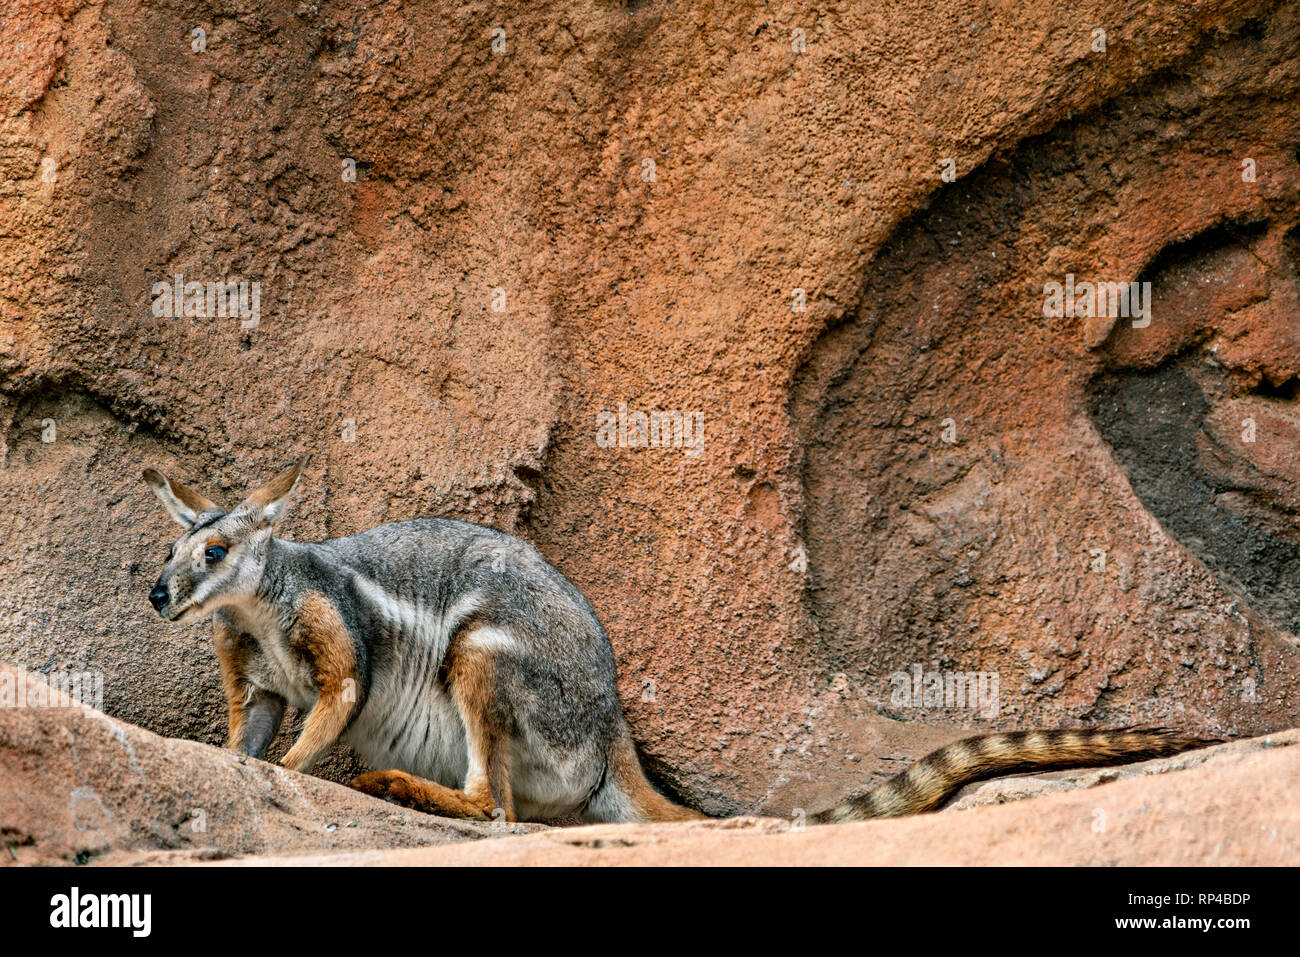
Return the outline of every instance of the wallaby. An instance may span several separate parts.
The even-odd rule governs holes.
[[[460,520],[417,518],[314,544],[278,539],[271,534],[307,461],[303,458],[230,510],[149,468],[143,475],[173,519],[184,528],[148,598],[166,620],[180,624],[213,615],[215,645],[229,708],[229,748],[260,758],[281,726],[286,705],[308,712],[301,734],[282,760],[283,767],[305,773],[341,738],[373,769],[350,782],[361,791],[428,812],[465,819],[546,820],[575,816],[588,821],[680,821],[705,817],[660,795],[644,775],[618,695],[612,645],[588,601],[534,547],[508,534]],[[847,798],[811,819],[823,823],[918,813],[940,807],[966,783],[1008,773],[1132,762],[1216,743],[1159,729],[1106,731],[1030,731],[979,736],[939,749],[885,783]]]

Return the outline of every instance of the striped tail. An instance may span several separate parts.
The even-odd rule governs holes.
[[[835,807],[812,816],[814,823],[833,823],[895,817],[926,812],[940,807],[967,784],[1003,775],[1137,762],[1221,743],[1221,739],[1195,738],[1164,729],[1126,729],[1109,731],[1048,730],[990,734],[968,738],[935,751],[887,781],[859,795],[849,797]]]

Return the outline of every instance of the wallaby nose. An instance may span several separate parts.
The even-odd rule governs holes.
[[[149,599],[155,610],[160,611],[169,602],[169,592],[165,585],[160,583],[155,585],[149,595]]]

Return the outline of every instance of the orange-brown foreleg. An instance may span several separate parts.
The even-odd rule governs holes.
[[[336,608],[321,594],[313,592],[305,597],[299,606],[297,646],[310,658],[318,697],[304,724],[302,733],[280,763],[292,770],[306,772],[326,754],[346,728],[358,704],[359,688],[355,649],[350,635]]]
[[[239,640],[239,636],[219,620],[214,619],[214,645],[218,660],[228,708],[228,737],[225,747],[235,750],[242,749],[246,716],[246,704],[251,690],[245,671],[247,655]]]
[[[254,685],[248,677],[247,668],[250,652],[245,640],[219,620],[214,620],[214,643],[219,663],[228,706],[229,731],[225,747],[259,758],[263,755],[282,723],[286,703],[281,697]]]

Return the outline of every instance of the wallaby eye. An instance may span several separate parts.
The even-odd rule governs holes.
[[[209,563],[215,563],[220,561],[227,555],[227,549],[219,545],[210,545],[205,548],[204,553],[205,560]]]

